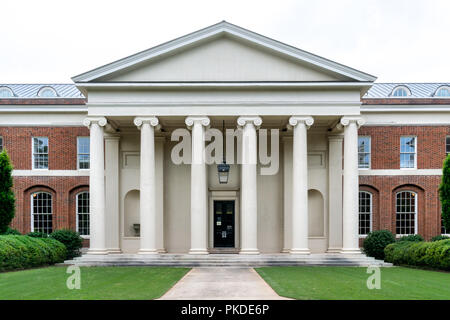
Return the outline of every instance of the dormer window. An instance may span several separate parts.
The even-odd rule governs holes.
[[[56,91],[54,88],[50,87],[42,87],[38,92],[38,96],[44,98],[53,98],[58,96]]]
[[[14,92],[8,87],[2,86],[4,87],[0,87],[0,98],[5,98],[14,97]]]
[[[438,88],[434,96],[437,97],[450,97],[450,87],[449,87],[445,86],[447,87],[442,87]]]
[[[397,86],[392,92],[391,96],[394,97],[406,97],[411,95],[410,89],[405,86]]]

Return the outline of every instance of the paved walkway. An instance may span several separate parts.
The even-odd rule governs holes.
[[[224,299],[229,300],[262,300],[287,299],[278,295],[257,273],[254,269],[250,268],[193,268],[173,287],[164,295],[159,299],[168,300],[220,300]]]

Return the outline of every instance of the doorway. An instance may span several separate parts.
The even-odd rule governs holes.
[[[235,200],[213,200],[213,212],[214,244],[214,248],[235,248]]]

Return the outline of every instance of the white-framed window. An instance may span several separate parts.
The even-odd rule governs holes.
[[[40,88],[37,95],[40,97],[45,98],[53,98],[58,96],[58,95],[55,89],[51,87],[47,86]]]
[[[88,137],[77,137],[77,161],[78,169],[89,169],[90,167],[90,138]]]
[[[406,97],[411,95],[411,92],[409,88],[405,86],[398,86],[394,88],[391,94],[391,97]]]
[[[52,222],[52,195],[47,192],[36,192],[31,195],[31,232],[41,232],[49,234],[53,231]]]
[[[446,136],[445,145],[446,156],[447,155],[449,155],[450,153],[450,136]]]
[[[365,191],[360,191],[359,194],[359,235],[364,236],[368,234],[368,233],[372,231],[372,193]]]
[[[1,86],[0,89],[0,98],[7,98],[14,97],[14,93],[12,89],[8,87],[4,86]]]
[[[368,136],[362,136],[358,137],[358,168],[363,169],[369,169],[371,166],[371,138]]]
[[[450,97],[450,87],[446,86],[444,86],[437,89],[434,95],[436,97]]]
[[[0,152],[4,151],[3,150],[3,146],[4,148],[3,143],[3,138],[4,137],[0,136]]]
[[[35,169],[48,169],[48,137],[33,137],[32,140],[32,168]]]
[[[90,222],[89,191],[84,191],[76,194],[76,202],[77,232],[82,236],[87,238],[90,234]]]
[[[400,169],[415,169],[417,166],[417,158],[416,154],[417,150],[417,136],[401,136],[400,139]]]
[[[402,235],[417,234],[417,210],[418,204],[417,193],[410,191],[401,191],[396,194],[396,235]]]

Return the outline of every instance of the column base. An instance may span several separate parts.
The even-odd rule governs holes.
[[[251,255],[251,254],[255,255],[260,254],[259,250],[255,248],[253,249],[241,249],[239,252],[239,254],[246,254]]]
[[[342,248],[328,248],[326,252],[327,253],[340,253],[342,252]]]
[[[89,248],[87,252],[87,254],[98,255],[106,255],[108,254],[108,250],[107,249],[103,249]]]
[[[145,254],[152,255],[160,253],[155,249],[140,249],[138,252],[138,254],[143,254],[143,255]]]
[[[107,249],[108,254],[122,254],[122,252],[120,248],[111,248]]]
[[[290,251],[290,249],[284,248],[281,250],[281,253],[289,253]]]
[[[345,254],[360,254],[363,252],[359,249],[361,248],[342,248],[340,252],[340,253]]]
[[[292,248],[294,249],[290,249],[289,253],[292,254],[309,254],[311,253],[309,249],[310,248]]]
[[[163,248],[159,249],[157,249],[157,252],[160,253],[167,253],[167,250]]]
[[[190,249],[189,254],[205,255],[209,254],[209,253],[207,249]]]

